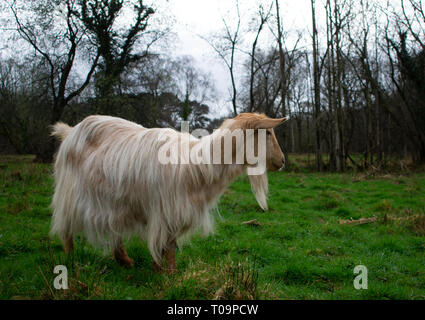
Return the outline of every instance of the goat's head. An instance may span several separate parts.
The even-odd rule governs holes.
[[[240,129],[245,130],[250,128],[253,133],[254,142],[253,145],[255,155],[259,154],[261,147],[265,147],[265,152],[266,167],[268,170],[275,171],[282,169],[285,165],[285,156],[282,151],[277,140],[274,130],[274,128],[283,123],[287,118],[282,118],[276,119],[270,118],[263,114],[251,113],[242,113],[229,121],[228,126],[230,130]],[[261,144],[265,142],[259,138],[262,133],[266,140],[265,146]],[[245,152],[245,163],[247,164],[247,157],[246,159],[247,152]],[[263,129],[265,131],[261,133],[259,129]],[[247,147],[245,143],[245,151]]]
[[[244,150],[244,162],[247,167],[247,171],[250,181],[252,189],[259,204],[264,211],[268,210],[267,200],[268,186],[268,181],[265,169],[276,171],[282,169],[285,164],[285,157],[279,145],[274,132],[274,128],[283,123],[287,118],[274,119],[270,118],[263,114],[251,113],[242,113],[235,117],[224,122],[222,128],[230,129],[230,131],[241,129],[246,132],[244,133],[248,139],[248,132],[253,133],[253,146],[247,146],[247,139],[245,139]],[[247,160],[247,150],[251,148],[255,156],[262,159],[264,165],[258,168],[259,161],[254,165]],[[236,149],[236,144],[232,143],[233,149],[233,154],[237,154]],[[264,151],[265,155],[260,156]]]

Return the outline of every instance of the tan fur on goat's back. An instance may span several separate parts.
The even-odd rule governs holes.
[[[167,140],[177,142],[184,134],[171,129],[148,129],[123,119],[105,116],[89,116],[73,128],[58,123],[54,128],[54,134],[63,140],[56,156],[55,167],[55,190],[52,205],[54,211],[52,219],[51,234],[56,234],[63,240],[82,231],[91,243],[108,245],[112,249],[117,247],[122,236],[137,234],[148,241],[148,247],[155,261],[160,264],[162,251],[171,239],[179,238],[189,231],[201,228],[208,233],[212,227],[212,220],[209,213],[229,182],[245,169],[240,165],[163,165],[158,160],[158,151]],[[198,139],[191,137],[191,144],[211,142],[207,139]],[[168,140],[158,139],[164,135]]]

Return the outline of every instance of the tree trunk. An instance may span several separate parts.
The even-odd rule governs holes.
[[[323,166],[321,150],[321,142],[320,129],[321,131],[320,121],[319,116],[320,118],[320,80],[318,60],[318,45],[316,21],[315,6],[315,0],[311,0],[312,15],[313,35],[313,67],[314,89],[314,110],[313,114],[315,126],[315,146],[316,164],[316,168],[319,172],[323,170]]]
[[[277,41],[278,39],[279,57],[280,65],[281,87],[281,93],[282,113],[282,117],[286,117],[286,88],[285,59],[282,41],[282,33],[280,19],[279,7],[279,3],[278,0],[275,0],[276,4],[277,24],[278,34]]]

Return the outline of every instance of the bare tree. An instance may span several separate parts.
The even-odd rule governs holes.
[[[97,47],[101,57],[100,66],[101,71],[97,78],[97,87],[99,91],[99,97],[103,99],[102,103],[107,107],[107,112],[112,112],[111,107],[109,104],[109,98],[115,93],[114,90],[119,83],[121,75],[129,64],[137,61],[147,55],[147,50],[158,38],[159,34],[148,40],[146,49],[141,52],[135,52],[135,47],[136,43],[147,29],[150,16],[155,13],[152,7],[144,5],[143,0],[137,0],[134,4],[128,3],[134,14],[134,22],[128,27],[117,27],[116,22],[118,18],[122,15],[126,5],[125,0],[78,0],[79,8],[74,10],[74,14],[78,17],[84,26],[91,41]]]
[[[235,56],[239,42],[241,41],[240,36],[241,18],[240,13],[239,2],[240,1],[236,0],[236,13],[237,15],[236,26],[233,31],[228,21],[222,16],[222,20],[224,27],[224,33],[213,38],[209,39],[201,36],[212,48],[217,54],[220,58],[225,64],[228,70],[231,79],[232,91],[232,101],[233,111],[234,115],[237,115],[237,86],[235,78]]]
[[[259,21],[257,29],[255,38],[252,44],[251,52],[250,57],[251,58],[250,65],[250,79],[249,83],[250,89],[250,102],[248,111],[251,112],[254,110],[255,103],[254,88],[254,82],[255,76],[258,71],[261,67],[256,67],[256,54],[257,46],[260,34],[264,26],[270,18],[273,4],[272,2],[267,12],[265,12],[261,4],[258,9],[258,13]]]
[[[83,28],[76,22],[73,13],[75,6],[75,0],[58,1],[58,5],[63,5],[65,8],[65,15],[66,30],[59,30],[53,34],[48,34],[48,26],[44,25],[40,25],[42,32],[37,33],[36,32],[37,27],[30,23],[23,22],[19,17],[15,0],[10,7],[15,19],[17,31],[23,40],[30,44],[37,54],[41,55],[42,59],[46,62],[50,70],[50,78],[49,80],[53,97],[52,122],[58,121],[64,109],[69,102],[83,91],[89,83],[97,65],[100,54],[96,53],[85,79],[83,83],[75,90],[68,92],[67,84],[76,58],[78,47],[85,35]],[[57,10],[58,7],[38,7],[36,14],[46,14],[47,10]],[[63,52],[56,52],[53,47],[60,43],[67,42]],[[57,43],[53,44],[49,43],[48,39],[54,39]],[[43,38],[42,31],[46,33]]]
[[[282,111],[282,116],[285,117],[286,113],[286,103],[285,105],[286,97],[286,89],[287,91],[286,84],[287,86],[286,79],[285,56],[282,43],[283,39],[283,34],[281,24],[279,5],[279,1],[275,0],[276,10],[277,32],[277,38],[279,53],[280,68],[281,80],[281,89]]]
[[[50,123],[54,123],[60,119],[65,108],[71,100],[79,95],[88,85],[97,66],[100,55],[99,51],[95,51],[84,80],[75,88],[70,90],[68,84],[79,49],[83,46],[83,41],[86,35],[84,29],[75,19],[74,12],[76,5],[76,0],[64,0],[53,3],[29,4],[30,10],[37,17],[31,21],[22,19],[18,11],[17,1],[10,4],[10,8],[13,15],[17,31],[20,37],[28,43],[33,48],[36,55],[48,66],[49,72],[49,82],[52,99],[52,106],[50,119]],[[44,150],[37,155],[42,161],[51,161],[53,153],[53,143],[50,143],[48,150]],[[58,10],[63,11],[63,15],[58,15],[63,17],[63,28],[56,28],[51,25],[53,19]]]
[[[315,0],[311,0],[312,18],[312,32],[313,54],[313,71],[314,93],[314,110],[315,138],[316,169],[321,172],[323,168],[322,158],[321,145],[321,137],[320,114],[321,110],[320,91],[320,83],[319,60],[319,56],[318,33],[316,23],[316,11]]]

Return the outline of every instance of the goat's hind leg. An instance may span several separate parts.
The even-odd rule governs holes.
[[[72,251],[74,250],[74,246],[73,235],[69,233],[66,234],[64,241],[64,250],[66,254],[68,254]]]
[[[153,261],[152,264],[152,270],[155,272],[161,272],[162,270],[162,265],[158,264],[157,262]]]
[[[176,255],[175,257],[176,251],[176,240],[174,239],[170,241],[169,241],[166,248],[165,249],[165,254],[167,266],[167,273],[173,273],[177,271],[176,260]]]
[[[122,239],[120,238],[117,246],[114,250],[113,253],[116,260],[118,262],[123,266],[127,267],[131,267],[134,265],[134,261],[128,255],[124,246]]]

